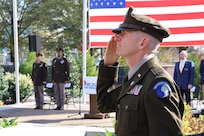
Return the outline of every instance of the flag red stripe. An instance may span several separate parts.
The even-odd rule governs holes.
[[[167,47],[165,46],[172,46],[170,47],[175,46],[175,47],[182,46],[200,46],[198,45],[203,46],[204,44],[204,40],[200,40],[202,41],[189,41],[175,42],[162,42],[161,44],[161,48],[163,46]],[[107,42],[92,42],[91,45],[92,48],[105,47],[106,47],[107,43]],[[108,41],[108,39],[106,40]]]
[[[151,16],[151,17],[161,21],[162,20],[178,20],[189,19],[193,19],[204,18],[204,12],[198,12],[194,13],[190,13],[174,14],[169,14],[163,15],[165,14],[155,15],[149,15],[147,16]],[[91,16],[90,18],[90,22],[122,22],[124,17],[124,15],[122,16]]]
[[[170,28],[171,34],[176,34],[191,33],[200,33],[204,32],[204,26],[199,26],[201,27],[190,27],[176,28]]]
[[[197,5],[204,4],[204,1],[202,0],[166,0],[162,1],[158,0],[160,1],[153,1],[147,2],[137,1],[139,2],[135,1],[127,1],[126,3],[126,7],[131,7],[129,6],[138,7],[158,7],[173,6],[178,6],[193,5]]]
[[[122,22],[123,21],[124,15],[122,16],[91,16],[90,18],[90,22],[119,22],[117,21]]]
[[[171,34],[177,34],[192,33],[200,33],[204,32],[204,26],[199,26],[201,27],[191,27],[175,28],[170,28],[171,32]],[[113,35],[112,30],[113,29],[91,29],[90,32],[91,35]]]
[[[161,43],[161,46],[193,46],[202,45],[203,47],[204,43],[204,40],[200,40],[198,41],[188,41],[174,42],[165,42]]]

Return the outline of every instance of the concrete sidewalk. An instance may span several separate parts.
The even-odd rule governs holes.
[[[101,132],[101,136],[105,136],[104,134],[105,128],[112,132],[114,132],[113,126],[114,116],[115,118],[115,113],[111,113],[109,118],[101,119],[84,119],[84,114],[90,113],[89,112],[89,104],[83,104],[68,105],[68,109],[67,110],[65,105],[65,110],[56,110],[50,109],[49,105],[47,103],[42,110],[38,110],[32,109],[36,106],[34,102],[26,102],[28,103],[21,104],[17,104],[5,106],[0,107],[0,116],[7,118],[9,120],[17,117],[18,126],[10,127],[4,129],[0,129],[0,135],[7,136],[14,136],[12,135],[21,136],[28,136],[26,135],[33,136],[44,136],[48,135],[51,136],[55,136],[60,133],[65,133],[62,135],[66,135],[68,136],[72,135],[77,136],[94,136],[99,132]]]
[[[67,110],[65,105],[65,110],[57,110],[49,109],[49,105],[45,104],[44,109],[37,109],[39,110],[32,109],[35,107],[35,103],[31,102],[28,103],[20,104],[15,104],[13,105],[0,107],[0,116],[10,119],[17,117],[17,122],[22,123],[31,123],[53,125],[72,125],[79,126],[98,127],[113,127],[113,124],[115,113],[111,113],[109,118],[101,119],[84,119],[84,114],[90,113],[89,112],[89,106],[88,104],[84,104],[78,105],[80,104],[70,105],[69,105]]]
[[[100,119],[84,119],[84,114],[89,113],[90,109],[90,104],[82,104],[76,103],[74,106],[72,102],[67,106],[65,104],[65,110],[55,110],[48,104],[44,104],[44,109],[40,110],[34,110],[35,104],[32,99],[28,101],[22,104],[16,104],[5,106],[0,106],[0,116],[10,119],[17,118],[18,125],[16,126],[3,129],[0,129],[0,136],[36,136],[55,136],[59,134],[62,136],[96,136],[96,134],[100,132],[101,136],[105,136],[104,130],[107,129],[112,132],[114,132],[113,124],[115,117],[115,113],[110,113],[110,118]],[[200,107],[204,109],[204,104],[202,101]],[[198,103],[193,103],[196,105]]]

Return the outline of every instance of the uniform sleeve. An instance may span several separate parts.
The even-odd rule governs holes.
[[[44,63],[44,80],[42,81],[47,81],[48,73],[47,65],[48,64]]]
[[[65,67],[66,77],[66,81],[70,81],[70,64],[66,58],[64,58],[66,63],[65,62]]]
[[[34,62],[32,66],[32,71],[31,76],[32,82],[34,79],[34,64],[35,64]]]
[[[112,112],[116,111],[116,107],[117,99],[121,89],[121,87],[114,86],[117,81],[117,74],[118,68],[116,67],[110,67],[106,66],[101,62],[99,65],[99,72],[97,82],[97,98],[98,110],[102,113],[108,112]]]
[[[201,77],[201,82],[203,85],[204,81],[204,60],[201,60],[200,65],[200,69],[199,69]]]
[[[144,101],[146,113],[148,119],[149,129],[150,136],[182,136],[181,127],[181,116],[182,112],[179,108],[180,104],[184,104],[179,102],[183,101],[179,97],[178,91],[175,86],[168,82],[168,80],[158,80],[154,82],[152,86],[150,86],[148,91],[146,91]]]
[[[176,62],[174,69],[174,77],[173,75],[174,81],[178,82],[177,81],[177,64]]]
[[[52,64],[52,81],[54,81],[54,63],[55,59],[53,59]]]
[[[193,86],[194,82],[195,70],[194,62],[192,61],[190,61],[191,66],[190,64],[191,68],[190,66],[190,77],[189,84],[192,84]]]

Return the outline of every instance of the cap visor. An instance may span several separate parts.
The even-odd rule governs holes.
[[[113,29],[112,32],[118,34],[122,32],[120,31],[136,31],[134,29],[130,28],[124,28],[118,27],[120,28]]]

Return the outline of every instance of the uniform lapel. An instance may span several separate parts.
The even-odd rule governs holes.
[[[119,101],[123,96],[127,94],[127,92],[131,90],[143,77],[151,68],[152,67],[154,66],[156,62],[158,62],[157,58],[155,57],[153,57],[153,58],[149,60],[140,67],[140,68],[133,76],[130,80],[127,80],[127,76],[126,75],[125,79],[122,84],[122,89],[119,95],[118,100]]]

